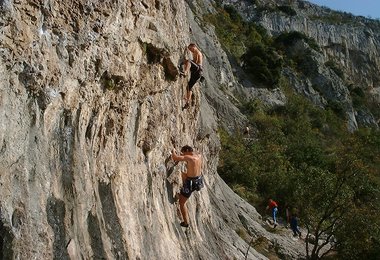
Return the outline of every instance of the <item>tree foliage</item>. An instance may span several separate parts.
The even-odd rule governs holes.
[[[283,205],[287,204],[298,209],[302,225],[307,231],[307,250],[309,259],[318,259],[332,252],[346,259],[360,259],[360,254],[370,259],[380,253],[379,248],[380,239],[378,214],[380,178],[380,132],[375,129],[361,129],[353,134],[346,131],[344,121],[328,110],[323,110],[314,106],[299,95],[288,95],[288,106],[279,109],[267,110],[256,101],[248,102],[242,109],[249,119],[251,124],[257,131],[254,137],[240,134],[232,136],[222,132],[222,141],[221,162],[217,171],[231,186],[239,187],[240,194],[247,198],[255,198],[249,202],[259,205],[269,197],[276,198]],[[358,244],[351,232],[361,240]],[[371,228],[367,227],[370,222]],[[317,242],[312,242],[312,238]]]

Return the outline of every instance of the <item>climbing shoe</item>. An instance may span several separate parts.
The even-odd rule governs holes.
[[[184,110],[188,108],[189,108],[189,103],[187,103],[183,106],[182,110]]]
[[[186,75],[186,74],[183,70],[182,66],[180,64],[177,68],[178,70],[178,74],[179,72],[180,77],[185,77]]]
[[[182,222],[181,221],[180,226],[188,228],[186,227],[190,227],[188,226],[190,225],[184,222]]]

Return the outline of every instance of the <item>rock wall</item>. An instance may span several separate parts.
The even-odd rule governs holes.
[[[251,1],[223,0],[223,4],[234,5],[247,20],[254,21],[266,28],[271,35],[276,36],[285,32],[298,31],[314,40],[320,46],[320,51],[310,50],[310,47],[297,45],[292,51],[297,55],[301,56],[311,51],[313,53],[310,62],[313,73],[304,77],[297,76],[297,72],[293,73],[286,69],[283,73],[289,80],[296,91],[303,94],[317,105],[324,107],[328,102],[339,103],[346,114],[348,130],[355,131],[361,126],[367,126],[378,127],[378,115],[377,111],[379,104],[380,78],[378,74],[380,67],[380,51],[378,47],[380,43],[380,22],[363,17],[358,17],[348,13],[339,12],[300,0],[263,1],[259,0]],[[355,107],[350,91],[358,88],[362,90],[372,107]],[[343,76],[337,74],[325,64],[332,61],[341,71]],[[280,7],[285,6],[292,10],[293,14],[282,11]],[[268,93],[267,98],[274,98],[273,93]]]
[[[299,31],[314,39],[322,47],[326,61],[330,59],[334,59],[345,69],[347,80],[351,81],[365,89],[376,87],[380,87],[380,78],[377,72],[380,68],[380,64],[379,51],[378,47],[380,43],[380,25],[378,21],[374,21],[360,17],[351,16],[343,13],[339,14],[328,9],[324,9],[320,7],[304,1],[295,1],[293,7],[297,12],[297,16],[290,16],[283,13],[268,12],[261,16],[260,23],[274,33],[290,31]]]
[[[261,216],[227,187],[216,173],[219,145],[217,130],[218,118],[232,119],[232,127],[244,119],[221,92],[218,85],[234,79],[224,68],[212,67],[213,61],[225,54],[212,36],[212,31],[203,31],[197,24],[188,2],[167,0],[121,1],[116,0],[96,1],[75,0],[69,1],[9,1],[0,1],[0,189],[0,235],[1,257],[5,259],[242,259],[247,252],[247,259],[266,259],[252,248],[238,235],[237,230],[245,230],[254,238],[264,237],[276,243],[278,250],[291,258],[301,254],[298,245],[267,231],[259,224]],[[192,228],[184,230],[180,227],[174,195],[179,189],[179,173],[183,168],[182,164],[174,165],[169,156],[173,145],[177,149],[186,144],[193,145],[203,156],[206,188],[192,196],[188,203]],[[177,67],[185,46],[194,39],[199,40],[201,47],[219,50],[205,55],[206,67],[210,65],[204,86],[195,88],[195,104],[188,110],[182,111],[182,98],[185,92],[186,80],[178,77]],[[196,32],[192,35],[188,29],[192,26]]]
[[[380,84],[380,78],[377,72],[380,67],[379,51],[378,47],[380,43],[380,25],[379,21],[347,13],[334,11],[328,8],[323,7],[301,0],[281,0],[277,1],[269,0],[265,1],[259,0],[252,1],[246,0],[241,1],[235,0],[224,0],[223,3],[235,6],[248,20],[254,20],[261,24],[273,35],[277,35],[283,32],[298,31],[303,33],[316,41],[322,48],[325,60],[334,59],[345,69],[347,79],[353,82],[363,88],[378,88]],[[290,15],[285,12],[280,11],[279,6],[288,6],[297,13],[294,15]]]

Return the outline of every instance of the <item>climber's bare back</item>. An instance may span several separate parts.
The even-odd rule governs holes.
[[[187,170],[186,175],[189,177],[196,177],[201,175],[201,155],[194,153],[191,155],[185,155],[185,160],[187,163]]]

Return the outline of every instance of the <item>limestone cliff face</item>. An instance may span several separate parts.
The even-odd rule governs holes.
[[[313,52],[313,58],[311,62],[313,73],[305,78],[301,78],[287,70],[284,74],[291,79],[291,83],[297,91],[305,95],[317,105],[323,106],[329,102],[337,102],[341,104],[346,113],[349,130],[355,130],[360,126],[373,126],[378,127],[378,119],[373,112],[378,109],[380,102],[379,96],[380,90],[380,78],[378,72],[380,68],[380,51],[378,47],[380,43],[380,22],[362,17],[357,17],[347,13],[341,13],[300,0],[263,1],[259,0],[249,1],[226,0],[222,3],[235,6],[246,19],[254,21],[266,28],[271,35],[276,36],[285,32],[297,31],[313,39],[320,46],[321,52]],[[350,90],[360,88],[366,95],[368,100],[376,104],[372,111],[367,108],[359,108],[354,106]],[[344,76],[338,75],[324,64],[328,62],[334,62],[341,70]],[[297,45],[293,51],[299,55],[303,55],[308,51],[306,46]],[[295,13],[281,11],[281,7],[290,9]]]
[[[269,233],[257,223],[261,218],[255,209],[234,194],[216,174],[219,146],[217,134],[217,118],[243,118],[234,107],[219,106],[231,102],[214,86],[234,78],[222,69],[211,67],[206,74],[206,84],[195,88],[195,104],[187,111],[180,110],[187,80],[178,77],[177,66],[186,45],[197,37],[208,39],[213,35],[198,29],[188,3],[168,0],[120,1],[115,0],[97,1],[11,1],[0,1],[0,148],[0,206],[1,210],[0,237],[3,259],[242,259],[249,246],[235,230],[247,230],[254,238],[263,237],[276,242],[279,252],[290,257],[300,254],[297,246],[274,234]],[[180,227],[174,195],[179,190],[179,172],[184,168],[182,164],[175,165],[169,157],[172,146],[178,148],[186,144],[192,145],[203,155],[205,188],[192,196],[188,203],[192,228],[185,231]],[[206,66],[222,55],[216,52],[205,57]],[[251,247],[247,259],[265,259]],[[200,43],[221,52],[218,42]],[[190,27],[199,33],[191,36]]]

